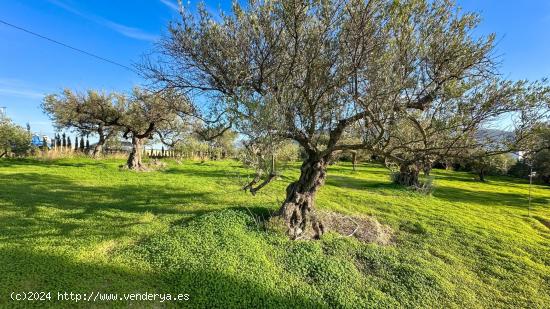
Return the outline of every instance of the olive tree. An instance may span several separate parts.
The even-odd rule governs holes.
[[[235,2],[231,13],[215,19],[203,7],[195,14],[181,10],[182,18],[170,24],[168,37],[162,42],[160,55],[144,64],[145,74],[164,87],[181,90],[192,96],[208,96],[237,121],[266,134],[293,140],[301,146],[306,154],[299,178],[287,186],[285,199],[278,213],[285,220],[290,235],[295,238],[309,231],[316,238],[323,234],[324,226],[314,213],[315,195],[327,177],[327,167],[335,155],[343,151],[366,149],[375,154],[392,154],[387,149],[396,143],[401,124],[410,118],[421,119],[426,111],[444,109],[446,114],[461,113],[446,105],[456,106],[465,94],[497,78],[492,55],[494,36],[475,37],[471,34],[479,19],[476,14],[460,12],[450,1],[407,0],[403,1],[383,0],[267,1],[248,1],[244,7]],[[360,137],[358,143],[344,137],[348,134]],[[491,110],[498,108],[500,104],[493,104]]]
[[[489,161],[491,156],[520,150],[532,129],[539,121],[547,119],[550,90],[544,81],[529,83],[525,81],[514,82],[489,80],[470,78],[466,82],[473,87],[464,87],[464,82],[456,83],[444,91],[442,97],[430,108],[410,111],[400,120],[396,121],[395,127],[386,138],[387,144],[380,152],[389,160],[399,165],[399,171],[394,179],[398,183],[409,186],[419,186],[418,175],[421,168],[428,174],[434,161],[439,160],[463,158],[467,160]],[[495,123],[498,123],[498,130],[494,129]]]
[[[533,171],[537,178],[547,184],[550,183],[550,123],[546,122],[538,125],[530,132],[529,137],[519,153],[520,157],[516,164],[510,168],[510,174],[519,177],[528,177]]]
[[[276,166],[276,155],[278,149],[282,144],[283,140],[274,138],[270,135],[262,136],[249,135],[247,139],[242,141],[242,150],[240,154],[240,161],[246,166],[255,170],[255,174],[252,180],[245,184],[242,189],[249,192],[254,195],[278,176]]]
[[[121,111],[117,105],[117,98],[115,94],[111,94],[101,93],[94,90],[90,90],[85,93],[80,94],[67,89],[60,94],[51,94],[46,96],[42,103],[42,108],[45,113],[49,115],[56,128],[61,129],[66,128],[76,130],[80,135],[97,134],[98,140],[92,152],[93,157],[97,157],[102,151],[103,146],[107,140],[117,133],[117,128],[114,124],[121,116]],[[79,143],[75,143],[77,147]]]
[[[14,123],[9,119],[5,117],[0,117],[0,158],[1,158],[9,154],[19,156],[27,154],[32,147],[31,142],[32,135],[29,131],[22,127]]]
[[[70,90],[66,90],[60,95],[47,95],[42,105],[45,112],[51,116],[57,126],[75,128],[81,132],[80,149],[85,150],[84,135],[93,132],[99,134],[99,140],[93,152],[94,156],[98,154],[106,141],[117,132],[121,132],[124,138],[131,139],[133,147],[127,161],[127,168],[138,170],[144,168],[142,161],[143,146],[146,141],[156,135],[160,137],[163,142],[167,142],[174,136],[178,134],[178,127],[182,121],[181,113],[191,114],[192,110],[185,97],[174,91],[166,90],[152,91],[136,88],[129,94],[114,93],[100,94],[96,91],[90,90],[85,94],[76,94]]]
[[[177,137],[183,124],[181,114],[192,114],[192,108],[185,96],[183,96],[174,91],[166,90],[153,92],[137,88],[135,88],[130,96],[119,96],[119,100],[123,113],[113,124],[121,128],[124,138],[130,138],[133,146],[127,161],[127,168],[138,170],[144,168],[142,160],[143,151],[143,147],[146,141],[153,138],[156,134],[164,144],[174,144]]]

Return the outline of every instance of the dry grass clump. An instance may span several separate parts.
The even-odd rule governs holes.
[[[391,245],[394,241],[394,232],[389,226],[381,224],[376,218],[369,216],[356,216],[346,215],[335,212],[319,212],[317,216],[323,223],[326,230],[335,232],[347,237],[354,237],[363,242],[368,243],[375,243],[381,245]]]
[[[381,224],[376,218],[368,216],[354,216],[341,214],[336,212],[318,211],[316,215],[319,220],[323,223],[326,232],[334,232],[339,234],[343,237],[353,237],[365,243],[375,243],[381,245],[390,245],[394,243],[394,232],[389,226]],[[266,223],[266,227],[270,230],[280,232],[286,232],[286,226],[284,220],[278,216],[274,216]],[[314,239],[309,228],[305,233],[296,239]]]

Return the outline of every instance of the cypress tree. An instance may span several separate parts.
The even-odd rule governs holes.
[[[62,146],[65,147],[67,146],[66,135],[64,132],[62,135]]]
[[[72,144],[71,141],[70,136],[67,136],[67,148],[71,149],[72,148]]]
[[[79,144],[79,140],[77,135],[75,138],[75,151],[78,151]]]
[[[85,147],[84,137],[82,136],[81,135],[80,144],[80,150],[83,151],[84,151]]]

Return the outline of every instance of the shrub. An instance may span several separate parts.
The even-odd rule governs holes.
[[[31,133],[22,127],[13,123],[10,119],[6,118],[0,118],[0,157],[7,156],[5,155],[23,156],[27,155],[32,149],[31,141],[32,137]]]

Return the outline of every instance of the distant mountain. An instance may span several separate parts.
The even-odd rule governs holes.
[[[488,141],[494,143],[500,143],[506,141],[512,140],[514,137],[514,132],[507,131],[503,130],[493,129],[480,129],[480,130],[476,132],[476,139],[480,140],[481,141]]]

